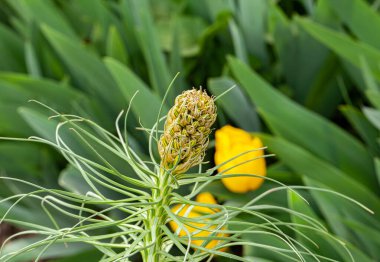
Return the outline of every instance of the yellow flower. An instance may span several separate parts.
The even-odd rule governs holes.
[[[198,206],[194,206],[192,210],[188,213],[189,206],[187,205],[181,209],[177,215],[182,217],[186,216],[188,218],[194,218],[199,217],[205,214],[212,214],[216,212],[210,208]],[[207,231],[201,231],[191,236],[194,237],[206,237],[212,234],[211,230],[217,229],[217,225],[209,226],[203,223],[189,222],[185,227],[188,232],[193,233],[200,230],[191,226],[199,227],[199,228],[203,227],[207,228]],[[200,203],[213,204],[217,204],[215,198],[209,192],[199,193],[195,200]],[[215,246],[219,244],[220,240],[211,240],[204,248],[211,249],[215,247]],[[169,224],[173,231],[176,232],[179,226],[176,222],[170,220]],[[197,246],[201,246],[205,240],[192,240],[191,243]],[[184,237],[188,234],[185,230],[181,229],[178,236]],[[172,210],[174,213],[183,206],[181,205],[176,205]],[[219,237],[225,236],[225,234],[220,233],[215,235]],[[226,247],[219,250],[222,251],[226,251]],[[221,228],[224,230],[226,228]]]
[[[215,164],[218,165],[244,152],[254,149],[264,147],[261,141],[258,137],[254,137],[244,130],[227,125],[215,132]],[[251,190],[254,190],[260,187],[264,179],[255,177],[242,176],[240,177],[222,178],[222,181],[226,188],[232,192],[239,193],[245,193]],[[264,158],[260,158],[235,167],[225,172],[224,174],[252,174],[262,176],[266,176],[266,164]],[[262,149],[257,151],[253,151],[238,157],[218,168],[218,171],[221,172],[243,162],[265,155]]]

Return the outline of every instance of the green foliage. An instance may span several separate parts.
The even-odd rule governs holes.
[[[257,203],[281,206],[307,214],[339,238],[338,242],[326,235],[298,225],[293,230],[285,230],[288,236],[297,240],[318,255],[341,261],[351,261],[350,254],[338,243],[343,242],[356,261],[372,261],[380,258],[380,192],[380,151],[379,142],[380,118],[380,26],[379,1],[351,0],[340,1],[320,0],[316,1],[218,0],[193,1],[187,0],[104,0],[1,0],[0,8],[0,137],[20,137],[38,136],[57,144],[56,128],[61,119],[51,116],[45,108],[27,101],[36,100],[66,115],[79,115],[97,123],[113,134],[117,134],[114,121],[121,110],[127,108],[136,92],[125,131],[131,148],[145,162],[150,154],[158,159],[157,151],[148,147],[152,141],[147,130],[154,125],[168,86],[178,71],[182,72],[165,99],[162,108],[162,116],[174,102],[174,98],[184,90],[201,85],[216,96],[237,85],[218,102],[217,128],[230,123],[258,135],[276,156],[268,161],[268,176],[285,183],[311,188],[300,193],[311,203],[307,206],[295,192],[278,192]],[[92,190],[73,162],[66,160],[53,149],[42,143],[29,143],[0,140],[0,176],[18,178],[54,190],[64,189],[82,196]],[[138,173],[104,144],[97,145],[96,154],[84,140],[64,128],[60,135],[72,150],[91,160],[110,164],[137,184]],[[53,245],[42,257],[63,261],[82,261],[84,256],[100,261],[100,252],[87,245],[77,245],[71,249]],[[8,219],[21,221],[27,216],[30,223],[50,225],[51,221],[41,207],[40,201],[25,199],[9,213]],[[246,195],[230,194],[216,178],[203,188],[228,204],[244,203],[273,188],[274,184],[268,182],[260,189]],[[10,196],[29,192],[33,190],[29,185],[9,180],[0,180],[0,218],[12,203],[3,200]],[[243,247],[243,259],[258,261],[290,261],[299,257],[283,256],[254,245]],[[283,247],[284,243],[267,235],[247,234],[239,239],[253,243],[260,237],[263,244]],[[376,213],[371,215],[336,194],[310,189],[316,187],[335,191],[357,200]],[[270,210],[262,213],[282,221],[305,223],[292,214]],[[35,241],[35,237],[11,241],[4,251],[17,250]],[[121,196],[105,186],[99,190],[113,198]],[[58,216],[60,226],[72,224],[70,218]],[[239,221],[257,222],[252,215],[244,214]],[[204,168],[213,168],[212,146],[206,160],[211,160]],[[191,192],[192,188],[185,184],[178,192]],[[18,261],[31,259],[37,254],[31,253]],[[28,228],[28,224],[19,224],[19,228]],[[307,257],[306,261],[318,260]],[[237,254],[233,248],[230,254]]]

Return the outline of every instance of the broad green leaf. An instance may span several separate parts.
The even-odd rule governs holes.
[[[5,175],[11,177],[22,178],[32,182],[35,182],[44,175],[39,161],[42,159],[42,152],[47,149],[40,145],[29,143],[21,142],[17,143],[6,141],[1,141],[0,146],[0,167],[5,170]]]
[[[47,224],[51,222],[50,221],[48,217],[47,217],[45,213],[36,210],[33,212],[30,211],[33,210],[30,206],[28,207],[25,206],[21,204],[14,206],[5,218],[6,219],[12,219],[21,221],[25,221],[27,217],[27,219],[29,223],[43,224],[43,223]],[[13,203],[9,202],[4,202],[0,203],[0,211],[1,219],[5,213],[6,212],[7,212]],[[40,208],[40,204],[39,206],[37,202],[34,206]],[[18,227],[22,229],[26,227],[19,226]],[[2,196],[1,198],[0,196],[0,200],[3,200]]]
[[[312,1],[314,0],[300,0],[300,2],[302,2],[305,9],[306,9],[308,14],[313,14],[315,10],[313,9],[315,9],[315,5],[317,5]]]
[[[100,50],[105,50],[106,46],[106,42],[108,30],[111,25],[116,26],[118,30],[120,29],[117,21],[114,17],[109,7],[110,3],[106,2],[86,0],[80,0],[82,1],[69,2],[65,3],[61,8],[65,10],[66,15],[70,21],[73,26],[72,26],[80,37],[88,39],[91,43],[91,45],[95,47]]]
[[[314,6],[314,11],[311,15],[316,21],[328,26],[332,28],[340,28],[341,24],[341,20],[337,17],[335,12],[332,9],[331,11],[330,0],[321,0],[317,2],[316,2]]]
[[[377,177],[378,183],[380,186],[380,160],[379,158],[375,158],[374,160],[375,164]]]
[[[233,0],[215,0],[213,1],[205,1],[205,4],[210,18],[215,21],[221,13],[228,12],[234,13],[236,8],[234,4]]]
[[[126,49],[127,47],[128,52],[131,56],[132,61],[133,55],[140,59],[141,59],[141,56],[137,56],[141,53],[134,26],[129,26],[134,24],[135,15],[134,11],[130,6],[130,0],[122,0],[119,4],[119,9],[121,16],[122,24],[123,22],[122,30],[119,32],[124,34],[124,38],[127,44]],[[139,63],[141,62],[139,61],[135,61]]]
[[[379,88],[374,75],[372,71],[369,67],[367,62],[365,59],[361,59],[361,72],[357,70],[353,66],[346,63],[345,62],[346,71],[347,69],[350,75],[356,83],[358,89],[364,93],[371,104],[375,107],[380,110],[380,88]]]
[[[20,114],[39,136],[55,143],[56,143],[58,133],[60,139],[66,144],[64,145],[77,155],[84,157],[94,162],[104,166],[124,175],[131,177],[135,177],[136,175],[132,168],[125,160],[122,154],[113,151],[108,147],[104,146],[100,141],[107,142],[97,132],[100,130],[93,130],[86,125],[76,126],[75,123],[69,123],[58,130],[58,121],[55,119],[48,119],[44,114],[29,108],[23,107],[19,109]],[[107,173],[107,176],[117,181],[119,180],[117,176],[113,175]],[[97,140],[93,139],[84,133],[86,131],[99,139]],[[85,166],[81,166],[83,170],[87,170]],[[144,154],[139,156],[144,159]],[[63,123],[62,118],[60,122]],[[80,137],[77,132],[81,135]]]
[[[283,183],[289,185],[295,185],[302,184],[302,179],[289,168],[286,164],[286,163],[279,161],[268,166],[267,173],[267,177],[271,178],[275,180]]]
[[[29,100],[33,99],[46,104],[61,112],[70,113],[75,108],[87,111],[90,107],[88,99],[79,92],[70,87],[59,84],[49,80],[43,80],[31,78],[25,75],[10,73],[0,73],[0,100],[2,109],[0,112],[0,133],[9,135],[13,135],[26,137],[31,135],[32,133],[25,122],[19,115],[16,109],[21,106],[27,106]]]
[[[100,261],[102,255],[99,251],[95,250],[91,250],[91,251],[84,252],[73,256],[68,256],[70,257],[55,260],[55,262],[74,262],[93,261]]]
[[[286,30],[287,28],[290,24],[290,22],[286,15],[279,7],[272,3],[272,4],[269,5],[268,14],[268,28],[269,32],[271,35],[275,34],[279,26],[282,30]],[[287,40],[286,36],[285,38],[279,38],[278,40],[288,41]]]
[[[128,62],[128,55],[122,39],[120,35],[115,26],[111,26],[109,29],[108,34],[106,46],[106,54],[111,57],[125,64],[129,63]]]
[[[32,23],[34,20],[41,24],[47,24],[51,27],[60,32],[65,34],[70,37],[75,37],[74,31],[65,19],[60,11],[54,3],[50,1],[38,0],[8,0],[8,2],[19,14],[27,23]]]
[[[342,222],[352,228],[356,228],[358,231],[362,231],[368,238],[369,241],[373,241],[372,242],[380,247],[380,232],[371,227],[368,226],[368,225],[356,223],[352,221],[348,220],[346,220]]]
[[[380,29],[380,16],[378,12],[373,8],[367,2],[363,0],[348,0],[344,1],[328,1],[328,3],[334,11],[339,17],[350,29],[360,40],[375,47],[375,48],[380,49],[380,36],[378,33]]]
[[[298,102],[306,105],[307,107],[324,115],[331,115],[334,111],[340,100],[340,93],[336,81],[337,74],[339,73],[339,65],[336,57],[332,56],[328,49],[305,32],[296,21],[288,21],[280,8],[274,4],[270,4],[270,12],[272,33],[274,38],[273,43],[276,51],[279,57],[279,61],[283,74],[287,81],[287,84],[292,91],[292,97]],[[315,12],[312,17],[313,20],[320,21],[331,26],[335,26],[335,22],[331,17],[333,16],[328,11],[323,1],[318,1]]]
[[[364,43],[355,41],[351,38],[341,32],[335,31],[327,28],[311,21],[311,20],[298,18],[300,19],[297,19],[299,23],[309,34],[332,50],[338,55],[344,59],[345,59],[354,65],[360,68],[361,64],[361,60],[364,58],[367,62],[369,66],[374,73],[377,79],[380,79],[380,69],[378,65],[378,61],[380,60],[380,51],[369,45]]]
[[[380,218],[380,200],[376,194],[370,191],[364,186],[348,176],[341,170],[333,166],[325,160],[322,159],[307,151],[301,147],[294,144],[279,137],[275,137],[267,135],[259,135],[263,140],[265,145],[267,145],[271,152],[273,152],[295,172],[307,178],[309,178],[319,183],[325,188],[344,194],[360,202],[375,212],[374,218]],[[359,207],[355,205],[355,209],[363,216],[372,216],[364,211]],[[354,206],[351,202],[350,206]]]
[[[86,181],[80,171],[73,166],[69,164],[59,175],[59,185],[68,191],[79,194],[85,195],[89,192],[93,192],[93,190]],[[104,195],[111,199],[122,199],[122,195],[105,187],[96,184],[97,189]]]
[[[243,249],[243,256],[249,256],[264,258],[270,261],[283,262],[295,261],[299,261],[299,258],[293,251],[284,253],[289,257],[282,255],[277,252],[273,252],[273,250],[264,248],[259,246],[260,247],[252,246],[245,246]],[[271,235],[263,233],[256,233],[258,234],[247,235],[243,235],[243,238],[250,241],[254,243],[259,243],[263,245],[272,246],[284,249],[291,250],[289,246],[282,240],[278,237]],[[254,259],[253,261],[258,261]]]
[[[371,69],[370,69],[366,60],[362,59],[361,62],[361,69],[363,81],[365,85],[365,89],[368,91],[372,91],[375,92],[380,93],[380,88],[379,88],[373,75]]]
[[[56,258],[60,258],[81,253],[91,248],[90,245],[83,243],[60,243],[58,244],[56,243],[51,245],[41,257],[41,259]],[[34,237],[24,238],[18,239],[11,242],[5,246],[3,255],[20,249],[28,245],[36,242],[42,239],[38,236],[32,236]],[[11,260],[13,262],[30,261],[36,258],[38,254],[43,250],[43,246],[32,250],[28,252],[24,252],[15,258]]]
[[[272,260],[267,259],[259,257],[260,256],[244,256],[244,258],[250,260],[248,261],[263,262],[272,262]]]
[[[372,124],[373,125],[379,130],[380,130],[380,111],[378,110],[367,107],[364,107],[363,110],[363,112],[368,119]]]
[[[87,183],[81,174],[76,168],[71,165],[68,165],[61,173],[59,177],[59,185],[63,188],[69,191],[79,194],[86,195],[87,192],[91,192],[92,190],[90,186]]]
[[[46,79],[37,79],[31,78],[26,75],[1,72],[0,75],[0,101],[18,103],[21,105],[33,99],[45,103],[50,106],[59,111],[64,111],[67,113],[71,111],[75,104],[79,104],[85,109],[88,105],[89,101],[83,94],[83,93],[69,86]]]
[[[379,136],[379,130],[374,127],[368,120],[362,112],[354,107],[349,105],[341,106],[340,109],[351,124],[356,130],[361,137],[374,154],[380,155],[380,146],[376,143],[374,143]]]
[[[103,122],[111,125],[113,119],[122,108],[125,108],[125,101],[115,82],[103,63],[97,56],[87,50],[76,41],[73,40],[47,26],[43,26],[42,30],[46,37],[67,67],[74,78],[75,86],[78,86],[89,94],[94,96],[102,106],[101,111],[96,112],[99,114],[103,114]]]
[[[18,36],[11,30],[2,24],[0,24],[0,70],[5,71],[25,72],[26,68],[25,67],[23,55],[23,50],[22,39]]]
[[[148,128],[152,128],[155,123],[157,119],[157,115],[159,111],[161,103],[160,98],[147,87],[145,83],[138,78],[131,70],[119,62],[114,59],[110,58],[105,58],[104,62],[109,71],[112,75],[116,82],[120,91],[127,102],[130,103],[133,96],[138,91],[135,98],[132,103],[131,107],[136,118],[140,118],[142,123],[144,127]],[[162,116],[165,115],[168,110],[164,105],[162,112]],[[147,106],[147,101],[149,101],[149,106]]]
[[[7,103],[0,100],[1,101],[0,108],[0,135],[3,136],[7,136],[24,137],[29,135],[33,132],[32,131],[22,118],[18,115],[17,111],[17,107],[13,104]]]
[[[183,91],[187,89],[185,81],[184,66],[184,61],[181,54],[181,44],[180,33],[182,29],[179,24],[175,24],[175,25],[171,33],[172,33],[171,51],[170,56],[170,68],[171,72],[173,75],[179,73],[180,73],[177,77],[176,81],[176,85],[175,85],[178,90],[178,94],[182,89]],[[173,105],[174,101],[172,101],[166,104]]]
[[[274,133],[295,144],[309,151],[325,161],[340,169],[355,181],[360,184],[369,188],[376,193],[378,189],[375,182],[375,173],[372,161],[369,153],[362,144],[349,134],[337,126],[314,113],[303,108],[277,91],[244,64],[235,58],[229,57],[229,63],[233,73],[238,81],[258,108],[271,129]]]
[[[345,253],[346,257],[344,261],[348,261],[347,258],[348,254],[343,251],[343,247],[338,243],[322,232],[318,232],[314,230],[308,229],[301,226],[295,226],[295,228],[304,234],[318,245],[317,247],[308,241],[303,235],[296,232],[297,238],[299,241],[311,250],[316,253],[333,259],[337,259],[338,261],[342,261],[341,255]],[[317,221],[321,222],[319,218],[315,214],[311,207],[306,204],[304,200],[294,193],[295,192],[288,191],[288,197],[289,207],[293,210],[309,217]],[[305,226],[311,226],[305,220],[295,215],[291,215],[292,221],[293,223]]]
[[[301,241],[305,245],[312,250],[317,254],[322,255],[326,257],[336,259],[339,261],[351,261],[350,255],[338,241],[325,233],[319,232],[301,227],[295,227],[318,245],[318,248],[305,239],[305,237],[297,233],[297,239]],[[293,192],[288,191],[289,207],[293,210],[306,215],[322,223],[323,223],[319,217],[317,217],[314,211],[306,202]],[[370,262],[372,260],[350,243],[345,243],[346,246],[352,254],[355,261],[366,261]],[[302,225],[310,226],[306,221],[294,215],[292,215],[293,222]]]
[[[160,47],[158,34],[154,26],[154,22],[149,14],[149,2],[146,0],[128,0],[129,6],[134,12],[135,18],[135,34],[145,57],[152,86],[161,97],[163,97],[170,82],[171,78],[168,67]],[[174,99],[176,95],[174,90],[171,91],[168,97],[170,101]]]
[[[249,63],[248,58],[247,50],[245,45],[241,30],[239,28],[235,22],[234,20],[230,20],[228,24],[229,24],[229,28],[234,47],[235,52],[235,56],[246,63]]]
[[[188,16],[180,15],[178,16],[159,20],[156,25],[161,46],[164,50],[169,52],[173,52],[173,46],[174,36],[173,32],[177,32],[176,33],[177,40],[179,44],[179,49],[181,56],[188,57],[192,57],[198,54],[200,49],[199,40],[203,32],[206,28],[206,24],[204,20],[198,17],[194,16]]]
[[[310,190],[318,204],[320,208],[324,210],[324,214],[327,218],[333,231],[340,236],[350,240],[357,245],[356,236],[361,232],[351,232],[353,230],[342,224],[341,219],[346,218],[353,219],[361,223],[366,224],[374,225],[378,224],[379,215],[380,201],[378,197],[334,167],[312,155],[308,152],[280,138],[271,137],[266,135],[262,135],[264,142],[282,161],[286,162],[289,167],[297,173],[303,175],[306,181],[316,181],[317,183],[308,182],[307,185],[323,189],[327,189],[342,193],[359,201],[366,206],[373,209],[375,214],[370,214],[347,200],[326,192],[320,192],[316,190]],[[360,243],[365,243],[365,236],[361,235]],[[370,247],[372,244],[368,244]]]
[[[379,110],[380,110],[380,93],[377,91],[372,90],[368,90],[364,92],[366,93],[365,94],[372,105]]]
[[[201,17],[205,20],[212,20],[212,18],[210,14],[208,6],[207,7],[208,2],[206,1],[196,1],[198,2],[192,1],[190,1],[185,4],[187,4],[187,8],[191,11],[191,13],[197,14],[197,16]]]
[[[55,141],[55,130],[57,125],[57,121],[52,119],[48,120],[46,116],[39,112],[30,108],[22,107],[17,110],[24,119],[38,134],[40,136],[46,139],[51,141]]]
[[[32,43],[30,42],[26,42],[25,45],[25,49],[26,63],[28,71],[29,74],[35,78],[40,78],[41,76],[41,71],[36,53]]]
[[[218,201],[222,202],[226,205],[234,206],[238,206],[240,207],[259,195],[269,190],[273,189],[273,184],[269,182],[262,185],[259,189],[248,192],[243,194],[230,192],[223,184],[223,183],[218,181],[210,184],[204,188],[203,192],[212,192],[213,195],[218,198]],[[285,191],[281,191],[274,194],[270,194],[263,198],[257,201],[257,205],[272,205],[276,206],[287,207],[286,196]],[[277,214],[280,215],[281,212],[272,211]]]
[[[339,62],[336,56],[332,54],[329,54],[320,66],[319,70],[315,72],[313,81],[310,84],[307,96],[304,102],[306,107],[327,117],[331,116],[335,112],[336,108],[342,100],[341,93],[337,80],[341,75],[341,70],[339,67]],[[306,79],[303,80],[306,82]]]
[[[269,61],[268,60],[268,55],[265,44],[266,44],[265,35],[265,24],[267,19],[268,5],[268,1],[254,0],[241,0],[237,9],[237,17],[242,33],[244,37],[245,45],[249,53],[254,55],[260,59],[262,63],[266,65]],[[255,15],[251,15],[254,10]]]
[[[230,203],[238,204],[238,206],[243,205],[255,197],[264,192],[273,188],[273,183],[269,181],[265,180],[263,185],[259,189],[248,192],[244,194],[238,193],[234,193],[228,190],[223,184],[220,180],[211,183],[207,186],[201,191],[207,192],[211,192],[221,202],[227,201]],[[276,163],[268,166],[267,173],[267,177],[271,178],[284,183],[299,184],[303,181],[300,178],[300,177],[282,163]],[[283,207],[287,206],[286,199],[286,195],[285,190],[277,193],[269,195],[263,199],[258,202],[261,204],[263,203],[268,204],[283,206]]]
[[[315,190],[311,190],[311,193],[318,205],[318,206],[331,229],[334,233],[348,241],[355,244],[360,250],[373,259],[379,257],[380,253],[379,244],[370,239],[366,233],[359,227],[357,225],[367,226],[371,228],[375,231],[379,229],[380,227],[379,219],[377,214],[371,216],[366,212],[346,200],[336,196]],[[305,177],[305,184],[314,187],[322,188],[325,186],[311,178]],[[351,224],[345,222],[347,221],[351,222]],[[363,203],[368,206],[364,201]],[[353,224],[357,226],[352,226]]]
[[[1,199],[6,197],[19,195],[20,198],[22,194],[38,190],[38,188],[22,182],[13,180],[15,178],[40,186],[51,189],[58,188],[57,180],[58,176],[56,170],[55,161],[60,161],[60,157],[55,154],[50,149],[43,146],[29,143],[23,145],[19,144],[17,147],[13,144],[6,143],[2,142],[0,146],[0,166],[4,169],[2,173],[2,177],[8,177],[11,179],[2,178],[0,181]],[[39,224],[50,224],[50,219],[41,207],[41,200],[37,200],[33,198],[25,198],[10,210],[5,219],[14,219],[31,222]],[[13,200],[0,203],[0,216],[1,218],[18,198],[14,198]],[[57,217],[57,220],[63,225],[67,225],[67,218]],[[25,228],[19,225],[20,228]]]
[[[217,101],[223,109],[228,115],[239,127],[244,129],[248,131],[260,131],[260,122],[257,115],[255,111],[255,107],[248,101],[241,89],[237,86],[226,94]],[[233,80],[227,77],[222,77],[218,78],[210,78],[208,82],[208,87],[215,96],[218,96],[232,87],[236,84]]]
[[[19,113],[34,131],[37,134],[33,134],[50,141],[55,143],[57,138],[57,134],[71,150],[77,154],[81,155],[90,159],[94,159],[94,154],[88,147],[70,128],[73,128],[73,126],[69,124],[66,126],[60,128],[56,134],[58,124],[62,123],[62,119],[56,119],[58,118],[50,119],[48,118],[49,114],[43,113],[39,110],[34,109],[26,107],[20,107],[18,110]],[[95,143],[91,146],[95,147],[97,145]]]
[[[20,142],[18,143],[2,141],[0,144],[0,166],[3,170],[1,176],[16,178],[48,188],[57,188],[56,180],[58,176],[54,166],[56,161],[62,160],[48,148],[40,144]],[[13,208],[7,217],[9,219],[25,220],[27,217],[29,222],[40,223],[50,223],[49,219],[40,207],[40,200],[34,200],[31,198],[26,198]],[[18,194],[37,190],[37,188],[17,181],[6,179],[0,179],[0,194],[3,198]],[[15,200],[11,201],[0,203],[0,218],[3,215]]]

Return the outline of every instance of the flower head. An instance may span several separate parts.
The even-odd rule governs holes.
[[[263,147],[261,140],[257,137],[253,137],[246,131],[228,125],[216,131],[215,136],[215,164],[218,165],[242,153],[255,149]],[[223,174],[252,174],[262,176],[266,176],[266,168],[265,159],[260,157],[264,155],[264,150],[257,150],[242,155],[234,159],[219,167],[217,171],[221,172],[228,169],[230,169]],[[240,177],[222,178],[222,182],[231,192],[242,193],[257,189],[263,182],[264,178],[254,177],[242,176]],[[239,165],[246,161],[250,162]],[[253,161],[250,161],[255,158],[259,158]]]
[[[205,91],[192,89],[184,92],[175,99],[175,104],[168,113],[164,128],[164,133],[160,138],[158,147],[161,158],[161,165],[166,169],[173,169],[172,174],[178,174],[186,172],[191,167],[200,164],[203,159],[209,141],[208,137],[211,131],[211,127],[215,121],[216,117],[216,107],[213,98],[207,95]]]

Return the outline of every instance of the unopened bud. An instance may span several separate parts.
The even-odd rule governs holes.
[[[176,98],[174,106],[169,111],[164,128],[164,133],[161,137],[158,145],[159,153],[161,157],[161,166],[168,170],[172,169],[172,174],[180,174],[185,172],[191,167],[200,164],[204,157],[209,140],[208,136],[211,132],[211,127],[216,119],[216,107],[213,98],[207,95],[205,91],[192,89],[184,92]]]

